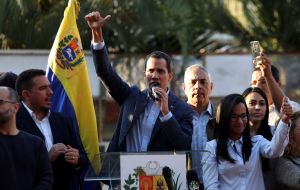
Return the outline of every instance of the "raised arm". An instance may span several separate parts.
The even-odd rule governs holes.
[[[100,77],[105,86],[108,90],[112,97],[117,101],[119,105],[122,105],[124,101],[128,96],[130,92],[130,88],[128,84],[123,81],[111,65],[107,50],[105,46],[102,31],[103,27],[109,20],[112,17],[109,15],[102,17],[99,12],[92,12],[85,16],[85,20],[86,20],[91,30],[92,34],[92,46],[91,50],[92,50],[93,59],[97,75]]]
[[[263,76],[266,78],[268,85],[272,98],[274,104],[277,110],[279,111],[281,107],[283,98],[285,95],[279,84],[274,78],[271,71],[271,62],[264,53],[261,52],[260,57],[261,55],[261,62],[257,63],[260,68]]]
[[[282,115],[281,118],[282,121],[288,125],[290,121],[290,119],[293,113],[292,106],[291,106],[287,97],[283,97],[282,101],[282,105],[280,111]]]
[[[110,20],[111,16],[109,15],[108,15],[103,18],[97,10],[96,12],[92,12],[85,16],[85,20],[86,20],[92,32],[92,42],[99,43],[104,41],[102,30],[102,27]]]
[[[282,101],[283,102],[281,108],[281,119],[276,130],[271,142],[263,138],[260,149],[261,153],[264,157],[270,158],[274,158],[278,157],[282,155],[287,144],[289,140],[288,141],[289,131],[289,126],[290,118],[293,112],[292,113],[292,108],[288,101],[288,97],[284,97]]]

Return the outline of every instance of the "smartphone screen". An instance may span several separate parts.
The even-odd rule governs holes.
[[[260,54],[260,45],[259,41],[251,41],[250,43],[252,54],[254,61],[255,64],[257,64],[259,60],[257,60],[257,56],[261,55]]]

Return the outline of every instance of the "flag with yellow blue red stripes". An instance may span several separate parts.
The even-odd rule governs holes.
[[[63,19],[60,26],[48,58],[47,76],[52,86],[53,92],[51,110],[65,113],[70,116],[75,124],[75,130],[79,130],[81,140],[90,162],[96,173],[98,173],[100,169],[99,146],[97,128],[96,119],[92,95],[89,78],[87,66],[76,21],[78,16],[79,6],[77,0],[69,0],[68,5],[65,10]]]

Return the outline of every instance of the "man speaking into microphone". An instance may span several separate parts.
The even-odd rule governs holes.
[[[171,69],[172,61],[169,55],[160,51],[155,51],[149,54],[145,59],[144,76],[148,88],[142,91],[136,86],[129,86],[116,72],[110,63],[108,52],[102,33],[103,26],[109,21],[110,15],[102,17],[99,12],[93,12],[85,16],[85,18],[92,32],[92,42],[91,49],[97,74],[113,98],[121,108],[118,124],[108,148],[108,152],[130,152],[161,151],[190,150],[193,127],[192,121],[193,113],[192,109],[183,101],[174,95],[171,91],[169,87],[170,82],[173,78],[173,74]]]

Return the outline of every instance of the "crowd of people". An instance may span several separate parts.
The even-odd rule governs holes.
[[[210,73],[201,64],[195,64],[186,68],[182,88],[186,96],[186,102],[174,94],[169,87],[174,75],[172,71],[172,58],[167,54],[160,51],[154,51],[145,58],[144,76],[147,88],[141,91],[136,85],[131,86],[122,79],[111,65],[107,48],[102,33],[103,28],[111,16],[102,17],[99,12],[92,12],[84,17],[92,33],[91,50],[96,71],[98,76],[113,98],[121,108],[117,125],[107,151],[112,152],[179,151],[195,151],[192,155],[192,169],[197,173],[199,182],[199,189],[250,189],[300,189],[300,181],[300,107],[298,103],[288,99],[281,88],[279,72],[264,53],[260,53],[258,62],[252,74],[251,86],[239,94],[230,94],[224,97],[219,105],[214,105],[210,98],[213,88],[213,84]],[[70,118],[61,113],[51,111],[51,98],[53,91],[44,71],[39,69],[28,69],[17,75],[11,72],[0,73],[0,160],[1,170],[0,189],[16,190],[39,189],[70,190],[83,189],[83,174],[88,163],[87,157],[79,137]],[[210,154],[197,154],[198,150],[208,150]]]

